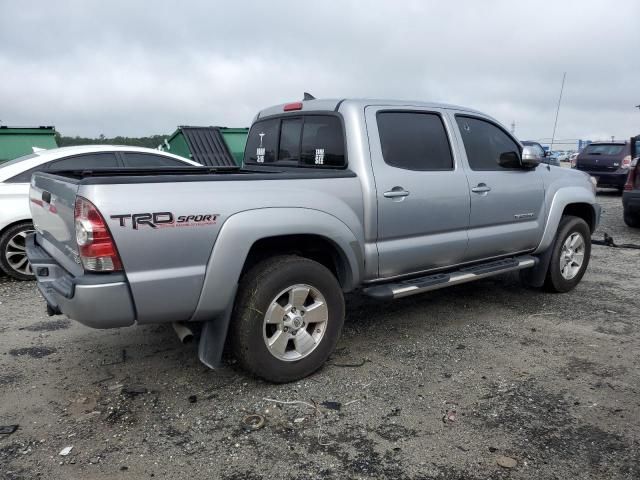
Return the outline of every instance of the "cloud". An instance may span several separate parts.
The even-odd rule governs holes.
[[[514,120],[519,138],[550,138],[563,71],[568,73],[556,136],[562,139],[624,137],[640,133],[639,88],[640,64],[635,60],[640,39],[640,4],[633,0],[617,2],[614,9],[607,1],[565,2],[452,1],[444,2],[327,1],[323,3],[273,0],[269,2],[130,2],[114,0],[110,2],[78,1],[59,3],[2,2],[0,8],[0,118],[6,124],[55,124],[61,133],[75,135],[139,135],[170,132],[179,124],[246,126],[261,107],[300,98],[304,90],[320,97],[378,97],[442,101],[478,108],[508,125]]]

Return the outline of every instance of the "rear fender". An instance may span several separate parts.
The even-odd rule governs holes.
[[[348,265],[347,285],[343,285],[343,289],[348,291],[359,285],[364,267],[363,242],[359,241],[354,233],[339,219],[329,214],[316,210],[301,208],[266,208],[241,212],[232,216],[225,221],[220,230],[207,265],[202,291],[196,310],[191,321],[206,321],[200,341],[199,355],[202,362],[211,367],[219,364],[226,337],[238,283],[246,259],[253,244],[258,240],[276,236],[310,234],[324,237],[334,243]]]

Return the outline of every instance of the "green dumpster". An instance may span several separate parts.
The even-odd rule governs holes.
[[[31,127],[20,127],[0,126],[0,165],[2,163],[34,152],[34,147],[37,149],[46,149],[57,148],[55,137],[55,128],[51,126]]]
[[[190,159],[207,166],[224,166],[241,165],[249,129],[243,128],[183,126],[179,126],[177,130],[159,147],[163,150]]]

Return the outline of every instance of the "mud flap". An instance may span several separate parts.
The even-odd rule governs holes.
[[[233,309],[233,302],[227,308],[224,314],[217,318],[204,323],[200,337],[198,349],[198,356],[201,362],[210,368],[214,369],[222,366],[222,357],[231,316]]]
[[[538,260],[537,264],[533,267],[520,272],[520,279],[530,287],[539,288],[544,285],[545,280],[549,265],[556,241],[555,239],[549,248],[541,254],[537,256]]]

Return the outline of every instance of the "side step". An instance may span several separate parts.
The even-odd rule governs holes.
[[[363,293],[371,297],[382,300],[391,300],[472,281],[511,271],[534,267],[538,261],[536,257],[529,255],[524,255],[466,267],[446,273],[439,273],[426,276],[368,287],[363,289]]]

